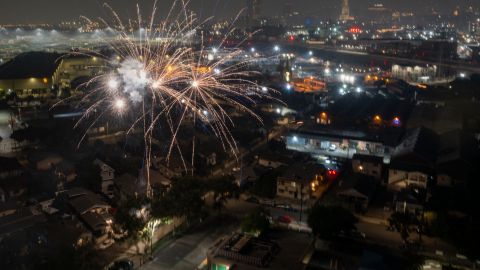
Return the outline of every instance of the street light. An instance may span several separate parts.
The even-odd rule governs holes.
[[[401,122],[399,118],[400,117],[394,117],[393,120],[393,125],[398,126],[400,126]]]
[[[277,52],[281,51],[280,50],[280,47],[277,45],[274,46],[274,51]]]

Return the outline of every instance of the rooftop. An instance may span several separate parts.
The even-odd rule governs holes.
[[[16,79],[39,78],[47,78],[52,77],[60,62],[58,61],[62,54],[55,53],[41,52],[29,52],[27,53],[23,53],[19,55],[13,59],[0,66],[0,79]]]
[[[69,204],[74,208],[76,212],[80,214],[84,214],[89,211],[96,208],[108,208],[111,206],[110,205],[101,199],[98,195],[89,192],[83,196],[79,196],[74,198],[70,200]]]
[[[207,252],[208,262],[230,266],[236,265],[236,269],[250,270],[265,269],[266,265],[270,269],[282,270],[293,269],[303,269],[302,260],[311,242],[311,238],[305,234],[287,231],[277,231],[269,233],[268,237],[275,239],[275,242],[268,240],[251,237],[236,233],[218,240]],[[255,263],[262,262],[259,258],[264,258],[266,264],[263,266]],[[230,256],[223,256],[228,254]]]
[[[222,258],[255,266],[263,267],[267,266],[275,254],[279,252],[279,247],[276,243],[259,239],[254,237],[238,233],[234,233],[229,237],[223,238],[216,242],[209,250],[210,256],[213,257]]]
[[[412,129],[407,131],[400,144],[396,148],[392,156],[397,162],[406,163],[415,163],[419,164],[421,163],[428,166],[435,162],[435,161],[439,146],[439,142],[438,135],[433,131],[423,127]],[[396,163],[393,161],[392,159],[392,163]]]
[[[354,160],[358,160],[368,162],[380,164],[383,164],[383,158],[381,157],[369,155],[358,154],[354,154],[352,159]]]
[[[309,184],[312,180],[316,178],[316,176],[322,174],[325,170],[324,166],[313,162],[297,162],[287,167],[285,171],[278,177],[278,180],[285,180],[306,183],[304,184]]]

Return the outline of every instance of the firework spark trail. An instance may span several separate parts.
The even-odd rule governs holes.
[[[151,16],[148,22],[144,23],[138,4],[136,21],[128,20],[127,24],[110,6],[104,5],[111,11],[113,23],[100,19],[104,26],[113,29],[116,39],[105,41],[114,53],[114,57],[107,55],[100,55],[113,70],[109,73],[96,76],[86,83],[86,86],[94,86],[93,90],[83,97],[81,104],[89,104],[77,125],[95,116],[94,120],[88,127],[87,131],[105,115],[120,116],[127,113],[133,116],[127,134],[134,131],[138,127],[142,127],[145,146],[145,161],[148,181],[154,130],[158,127],[160,121],[166,121],[171,137],[166,158],[167,162],[174,149],[178,150],[187,171],[186,163],[181,152],[178,136],[187,119],[193,119],[193,130],[197,120],[207,125],[219,140],[224,149],[236,155],[238,147],[230,129],[234,126],[234,122],[229,115],[224,104],[245,112],[261,122],[261,118],[249,107],[258,98],[271,98],[271,90],[247,79],[258,73],[246,70],[251,60],[237,60],[242,57],[243,51],[236,47],[232,49],[223,49],[225,42],[234,29],[233,25],[240,15],[235,17],[231,27],[215,49],[225,53],[224,57],[209,59],[202,35],[198,45],[193,42],[204,22],[199,24],[194,14],[189,12],[187,8],[188,2],[181,0],[175,0],[164,20],[156,23],[157,2],[154,3]],[[192,168],[195,149],[192,149]],[[88,55],[92,52],[79,52]]]

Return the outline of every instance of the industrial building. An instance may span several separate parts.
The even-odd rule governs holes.
[[[13,94],[20,98],[32,97],[35,98],[45,98],[59,94],[62,90],[71,88],[71,82],[77,78],[84,77],[89,77],[102,73],[105,67],[105,60],[99,57],[94,56],[62,54],[43,52],[30,52],[21,54],[0,66],[0,96],[5,96]]]

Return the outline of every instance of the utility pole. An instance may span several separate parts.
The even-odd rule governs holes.
[[[302,182],[300,177],[296,176],[296,179],[299,180],[300,180],[300,212],[299,219],[300,223],[302,221],[303,205],[303,190],[304,186],[303,182]]]

